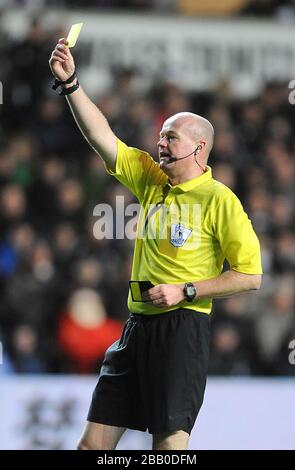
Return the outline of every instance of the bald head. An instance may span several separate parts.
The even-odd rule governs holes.
[[[194,141],[197,142],[203,140],[205,143],[204,153],[208,159],[211,150],[213,146],[214,136],[214,129],[211,123],[206,119],[196,114],[188,112],[182,112],[174,115],[169,118],[165,121],[164,126],[173,124],[175,126]]]

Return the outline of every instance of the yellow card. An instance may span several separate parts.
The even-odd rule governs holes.
[[[76,43],[82,27],[83,25],[83,23],[78,23],[72,25],[68,35],[67,38],[67,46],[71,48],[72,47],[74,47]]]

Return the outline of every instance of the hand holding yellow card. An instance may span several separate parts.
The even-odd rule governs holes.
[[[74,47],[76,43],[82,27],[83,25],[83,23],[78,23],[72,25],[68,35],[67,38],[67,45],[69,48]]]

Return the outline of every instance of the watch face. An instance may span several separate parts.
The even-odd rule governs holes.
[[[187,294],[189,297],[193,297],[195,294],[195,288],[191,286],[188,286],[187,289]]]

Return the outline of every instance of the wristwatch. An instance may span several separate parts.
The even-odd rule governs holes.
[[[195,297],[196,297],[197,293],[197,291],[193,283],[185,283],[184,290],[183,288],[185,298],[188,302],[192,302]]]

